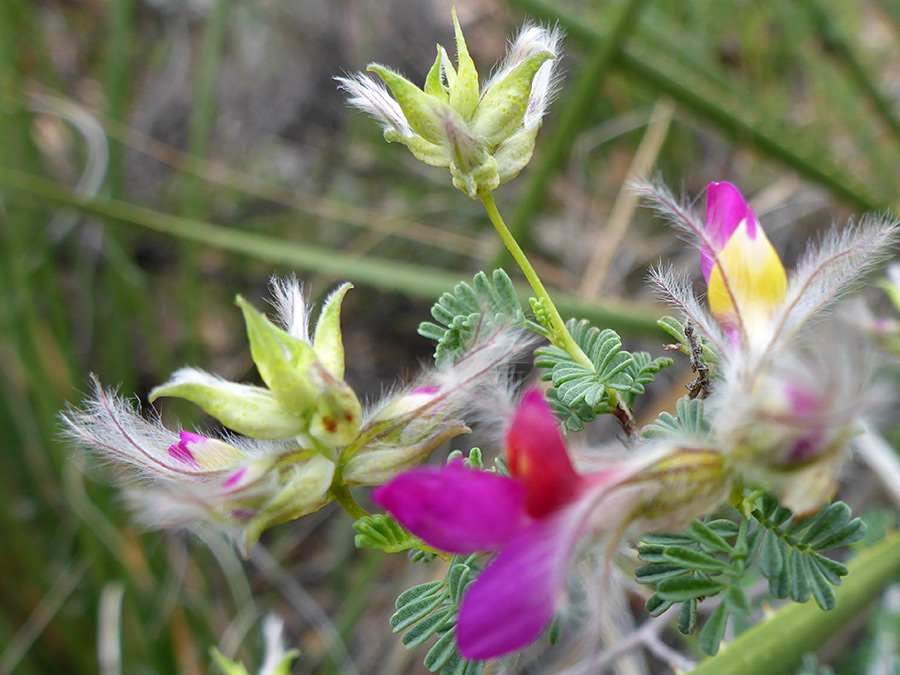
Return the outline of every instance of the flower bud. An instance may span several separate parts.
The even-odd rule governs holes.
[[[242,543],[245,550],[259,539],[262,532],[277,524],[298,518],[318,510],[329,501],[328,492],[334,476],[335,464],[329,459],[319,454],[315,454],[305,460],[293,461],[280,468],[276,483],[266,493],[266,498],[255,511],[244,514],[249,516],[249,521],[242,526]]]
[[[814,513],[830,501],[836,491],[839,472],[848,455],[848,442],[855,433],[856,404],[844,401],[843,396],[833,389],[814,387],[810,378],[788,370],[764,379],[756,395],[751,396],[741,424],[731,432],[730,441],[735,447],[733,454],[735,469],[744,481],[777,494],[781,503],[798,514]]]

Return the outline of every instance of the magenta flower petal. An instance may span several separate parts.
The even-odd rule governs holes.
[[[497,657],[523,648],[535,640],[550,623],[559,600],[563,593],[567,563],[571,553],[566,534],[568,528],[558,515],[537,521],[513,540],[485,570],[464,596],[460,611],[456,635],[460,654],[468,660],[481,660]]]
[[[704,278],[708,282],[718,253],[722,250],[729,239],[740,223],[746,219],[748,236],[755,239],[758,222],[753,212],[735,186],[728,182],[711,182],[707,189],[706,233],[715,250],[711,250],[705,244],[701,245],[701,262]]]
[[[495,551],[503,548],[531,522],[525,511],[525,488],[520,483],[499,475],[468,469],[459,461],[442,468],[420,467],[400,475],[373,492],[373,501],[388,511],[409,531],[437,549],[455,553],[472,553],[482,551]]]
[[[527,487],[526,508],[529,514],[535,517],[543,517],[574,499],[580,480],[570,461],[566,444],[560,432],[556,418],[540,391],[531,388],[522,398],[515,412],[506,437],[506,456],[511,475]]]

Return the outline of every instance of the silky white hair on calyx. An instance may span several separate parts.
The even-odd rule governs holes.
[[[838,300],[859,287],[865,275],[891,255],[891,248],[900,239],[900,223],[895,219],[870,214],[860,222],[840,230],[832,227],[817,244],[811,242],[790,276],[784,304],[774,319],[776,329],[769,347],[776,347],[790,341],[818,313],[828,309]]]
[[[408,138],[415,135],[410,126],[400,106],[391,95],[386,86],[377,82],[372,78],[362,73],[354,73],[344,77],[333,78],[339,83],[339,87],[351,95],[347,103],[357,108],[368,114],[381,124],[385,131],[392,130]]]
[[[310,308],[302,285],[295,275],[284,278],[273,276],[268,283],[272,297],[271,303],[276,310],[278,321],[288,334],[304,342],[309,343],[309,320]]]
[[[670,264],[664,267],[660,266],[652,268],[648,277],[660,299],[677,307],[686,318],[692,322],[725,359],[727,358],[730,347],[729,343],[718,323],[702,305],[693,292],[691,282],[685,273],[675,270],[674,266]]]

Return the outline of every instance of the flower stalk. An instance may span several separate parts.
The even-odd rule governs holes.
[[[502,241],[522,271],[540,303],[548,311],[550,323],[548,337],[552,344],[566,351],[578,364],[594,370],[594,365],[571,335],[553,301],[527,257],[506,225],[497,207],[492,193],[488,193],[481,198],[490,219]],[[632,412],[617,390],[607,387],[607,394],[615,405],[615,415],[628,435],[633,435],[636,431],[636,424]]]

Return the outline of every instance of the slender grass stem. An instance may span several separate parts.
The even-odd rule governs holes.
[[[432,299],[458,284],[459,272],[439,270],[401,261],[370,257],[362,258],[312,244],[291,241],[160,212],[124,202],[102,197],[88,198],[78,195],[70,187],[28,173],[0,167],[0,186],[17,190],[34,198],[68,205],[112,223],[141,227],[159,233],[200,243],[250,258],[332,274],[338,274],[347,279],[421,298]],[[609,306],[582,300],[571,294],[561,293],[556,296],[558,306],[571,315],[577,315],[625,333],[664,337],[656,322],[658,311],[653,308],[625,303]],[[528,295],[525,289],[517,289],[524,298]]]
[[[833,157],[830,149],[819,146],[810,146],[797,131],[784,125],[780,115],[766,115],[760,119],[747,119],[746,111],[758,108],[742,104],[746,100],[754,100],[747,91],[745,96],[734,96],[732,92],[713,91],[707,80],[684,70],[677,79],[668,74],[660,64],[637,55],[619,45],[614,61],[616,68],[630,78],[642,82],[656,92],[668,95],[684,108],[694,112],[712,123],[728,136],[738,138],[810,180],[823,186],[836,196],[858,207],[868,210],[879,210],[886,207],[885,200],[871,194],[869,189],[844,170]],[[605,41],[607,36],[597,32],[575,15],[546,0],[507,0],[510,4],[542,20],[559,23],[566,31],[571,41],[588,46],[594,46]]]

